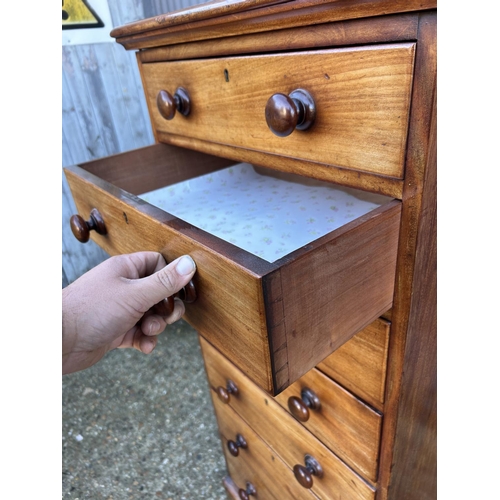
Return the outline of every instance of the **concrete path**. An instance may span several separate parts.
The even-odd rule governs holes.
[[[228,499],[221,482],[226,473],[224,458],[196,332],[182,320],[160,335],[156,350],[149,357],[129,348],[110,352],[101,362],[87,370],[63,377],[63,414],[62,445],[63,499],[82,500],[141,500]]]

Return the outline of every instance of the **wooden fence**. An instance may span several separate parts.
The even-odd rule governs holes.
[[[82,45],[67,45],[62,47],[62,151],[63,167],[153,144],[154,141],[134,51],[126,51],[120,44],[110,42]],[[91,241],[85,244],[79,243],[72,234],[69,225],[69,218],[77,211],[63,173],[62,201],[62,286],[65,286],[109,256]],[[203,2],[199,0],[156,0],[143,2],[135,0],[107,0],[114,27],[138,20],[177,10]]]

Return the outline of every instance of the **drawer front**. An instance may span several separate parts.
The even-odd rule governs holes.
[[[282,407],[289,411],[289,402],[296,405],[302,424],[349,465],[369,479],[373,481],[377,480],[378,456],[382,417],[357,398],[317,370],[313,369],[275,398]],[[319,409],[307,409],[306,402],[309,394],[311,390],[319,402]]]
[[[119,186],[129,186],[131,168],[128,153],[67,169],[66,174],[79,213],[86,221],[92,209],[97,209],[103,217],[108,232],[103,236],[91,231],[92,239],[111,255],[144,250],[160,251],[168,262],[185,253],[190,254],[198,265],[194,280],[198,297],[195,303],[186,304],[186,320],[263,389],[275,395],[299,378],[392,305],[401,202],[394,200],[348,223],[273,263],[268,262],[187,223],[123,190]],[[180,148],[160,144],[151,148],[163,161],[149,166],[136,151],[132,156],[133,163],[150,181],[146,183],[150,190],[155,178],[164,179],[169,166],[165,158],[174,157]],[[176,181],[189,179],[199,168],[188,160],[183,169],[177,169]]]
[[[164,134],[172,134],[319,163],[338,166],[402,179],[406,141],[414,58],[414,43],[397,44],[301,52],[282,54],[154,63],[143,63],[142,70],[144,85],[153,125],[160,140]],[[272,133],[266,123],[265,112],[266,105],[271,96],[279,93],[287,95],[299,88],[308,91],[315,103],[316,115],[314,123],[307,131],[296,130],[287,137],[279,137]],[[177,113],[173,119],[167,120],[160,114],[157,104],[157,95],[162,89],[174,95],[178,87],[186,89],[190,98],[190,113],[187,117]]]
[[[309,490],[302,487],[294,478],[293,472],[262,440],[254,430],[227,405],[220,405],[214,400],[218,424],[229,474],[234,483],[244,490],[248,481],[255,487],[256,491],[255,497],[263,499],[270,498],[281,500],[317,499],[317,497]],[[245,447],[237,446],[237,457],[229,452],[228,442],[237,443],[237,435],[244,437]],[[212,390],[212,397],[217,398]]]
[[[379,410],[383,409],[390,328],[390,322],[383,319],[377,319],[338,349],[318,365],[318,369],[326,374]]]
[[[101,190],[96,180],[66,172],[79,214],[86,218],[93,208],[97,208],[104,218],[107,231],[106,235],[93,234],[91,238],[107,252],[112,255],[148,250],[161,252],[168,262],[184,254],[190,254],[197,265],[197,272],[193,280],[197,293],[196,303],[186,305],[185,319],[195,328],[203,330],[210,340],[224,349],[225,354],[229,356],[263,388],[271,390],[270,360],[260,277],[249,271],[168,224],[169,216],[125,192],[118,193],[105,184]]]
[[[239,415],[291,469],[298,464],[303,465],[305,454],[313,456],[323,468],[324,475],[321,479],[313,477],[313,485],[312,490],[318,497],[338,500],[346,498],[353,499],[374,499],[375,493],[374,487],[351,469],[269,396],[262,391],[200,336],[200,341],[210,386],[216,395],[229,379],[238,387],[238,394],[231,394],[228,403]],[[212,398],[217,412],[218,408],[225,405],[217,395]]]

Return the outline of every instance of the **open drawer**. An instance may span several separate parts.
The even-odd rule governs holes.
[[[66,168],[65,172],[79,213],[86,220],[94,208],[102,215],[107,234],[91,231],[91,238],[111,255],[146,250],[160,251],[169,262],[182,254],[191,254],[197,265],[197,272],[193,280],[197,295],[196,302],[187,304],[185,318],[195,329],[264,390],[276,395],[303,375],[385,311],[392,307],[401,203],[384,197],[384,202],[355,218],[271,262],[142,199],[170,186],[211,173],[221,174],[235,162],[164,144],[157,145]],[[272,177],[277,196],[292,181]],[[233,200],[241,200],[242,194],[234,193]],[[303,203],[306,212],[313,203]],[[192,204],[200,200],[193,193]],[[275,235],[281,230],[277,225],[273,230]],[[178,205],[185,207],[185,199]],[[329,184],[324,189],[337,187]]]

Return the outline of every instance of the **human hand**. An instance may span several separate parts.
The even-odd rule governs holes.
[[[151,353],[156,345],[156,336],[164,330],[166,326],[180,319],[185,311],[183,302],[176,298],[173,312],[168,316],[161,316],[151,310],[154,305],[177,292],[191,280],[196,270],[196,265],[190,256],[182,256],[167,265],[162,255],[156,252],[140,252],[112,257],[92,269],[62,290],[63,358],[63,375],[90,367],[98,361],[110,350],[117,348],[134,348],[146,354]]]

